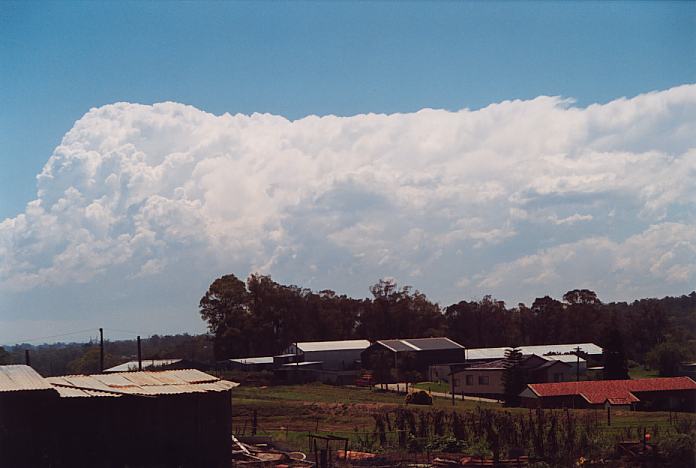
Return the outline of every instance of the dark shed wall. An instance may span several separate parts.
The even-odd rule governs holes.
[[[17,468],[46,466],[54,449],[55,442],[52,437],[55,428],[53,415],[59,398],[56,391],[20,391],[16,392],[0,392],[0,467]]]
[[[384,346],[379,343],[375,343],[361,353],[362,365],[368,367],[372,367],[372,357],[376,354],[382,352],[390,353],[393,367],[395,361],[401,370],[415,370],[424,373],[426,376],[429,365],[457,362],[464,362],[465,358],[465,350],[461,348],[448,349],[411,351],[395,352]],[[396,353],[396,361],[393,360]]]
[[[56,467],[83,466],[148,466],[209,467],[228,466],[231,447],[231,392],[227,392],[163,395],[152,398],[131,396],[115,398],[65,398],[61,407],[61,415],[66,427],[62,435],[58,435],[62,449],[56,452]]]
[[[225,391],[144,397],[138,396],[74,398],[49,398],[36,392],[23,392],[6,396],[0,394],[0,468],[46,467],[64,468],[71,467],[218,467],[229,466],[231,447],[231,392]]]
[[[687,411],[692,412],[696,411],[696,390],[677,390],[675,391],[636,392],[632,392],[641,400],[636,404],[637,409],[644,410],[665,411],[670,410]]]
[[[523,407],[532,408],[561,408],[580,409],[593,407],[585,399],[578,395],[569,395],[565,396],[548,397],[538,398],[522,398],[521,403]]]

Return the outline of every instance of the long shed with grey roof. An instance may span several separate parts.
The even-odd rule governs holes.
[[[317,361],[322,362],[322,368],[329,370],[348,370],[356,368],[361,358],[361,353],[370,346],[370,342],[367,340],[357,340],[320,341],[310,342],[302,342],[291,344],[285,351],[286,354],[293,355],[299,355],[297,360],[304,361]]]
[[[591,358],[599,359],[603,352],[602,348],[593,343],[570,343],[564,344],[528,345],[519,347],[521,353],[526,355],[534,354],[540,356],[574,356],[579,348],[581,356],[587,356]],[[504,358],[506,351],[512,347],[506,347],[480,348],[471,348],[467,350],[467,362],[479,362],[490,361]]]

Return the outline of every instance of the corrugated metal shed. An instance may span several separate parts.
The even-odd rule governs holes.
[[[142,371],[106,374],[88,375],[74,375],[54,377],[47,379],[64,397],[82,397],[136,395],[152,396],[157,395],[178,394],[227,391],[239,385],[238,383],[223,380],[200,371],[191,369],[183,370],[151,371]]]
[[[182,359],[160,359],[156,360],[142,360],[142,368],[145,370],[154,370],[154,368],[167,366],[178,363],[182,361]],[[138,365],[138,361],[131,361],[106,369],[103,371],[109,373],[122,372],[137,371],[139,366]]]
[[[577,347],[580,347],[581,351],[591,355],[595,355],[602,354],[602,348],[593,343],[578,343],[576,344],[554,344],[544,345],[524,346],[518,347],[523,354],[535,354],[541,356],[552,354],[556,354],[559,356],[547,356],[561,361],[560,355],[569,354],[575,352]],[[495,348],[473,348],[467,350],[467,360],[500,359],[505,357],[505,351],[511,347],[497,347]]]
[[[299,350],[303,352],[328,351],[341,350],[363,350],[370,346],[370,342],[367,340],[342,340],[338,341],[328,341],[304,342],[296,343]]]
[[[0,366],[0,392],[32,391],[37,390],[49,390],[54,391],[53,387],[40,375],[36,371],[30,367],[25,365],[8,365],[4,366]]]
[[[229,361],[235,362],[241,364],[247,364],[251,365],[256,364],[273,364],[274,360],[273,356],[267,356],[265,357],[259,357],[241,358],[229,359]]]
[[[317,366],[323,364],[323,362],[321,361],[305,361],[301,362],[284,364],[281,366],[284,368],[291,368],[307,366]]]

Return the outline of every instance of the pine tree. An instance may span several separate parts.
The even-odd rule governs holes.
[[[604,366],[603,376],[605,380],[622,380],[629,379],[627,360],[623,340],[618,328],[612,327],[607,333],[604,342],[603,354]]]
[[[506,350],[505,355],[503,376],[502,376],[504,388],[504,398],[506,406],[519,406],[520,402],[519,394],[524,390],[525,385],[524,372],[521,366],[523,356],[519,348],[515,347],[510,349]]]

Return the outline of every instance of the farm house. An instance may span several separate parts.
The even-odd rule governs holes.
[[[454,393],[494,398],[502,398],[504,391],[503,376],[505,369],[503,360],[497,360],[473,365],[453,372],[454,384]],[[525,381],[538,383],[547,382],[562,382],[575,380],[576,376],[574,369],[566,362],[555,360],[555,356],[542,357],[534,355],[529,355],[524,357],[520,364],[524,374]]]

